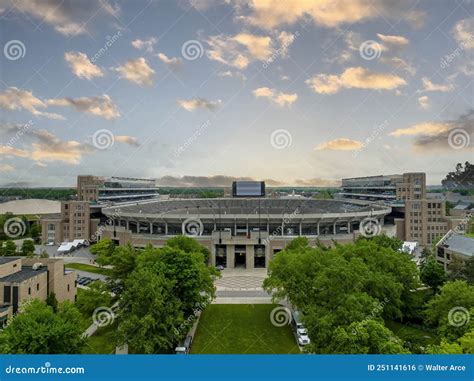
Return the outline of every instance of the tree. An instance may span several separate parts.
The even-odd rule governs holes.
[[[446,275],[443,266],[437,262],[434,258],[430,258],[426,263],[422,265],[420,275],[421,281],[433,289],[434,292],[437,292],[438,288],[446,281]]]
[[[440,345],[433,345],[428,348],[427,352],[431,354],[474,354],[474,330],[470,330],[457,340],[451,343],[445,339],[442,339]]]
[[[446,177],[442,181],[443,186],[449,189],[468,189],[474,187],[474,165],[466,161],[464,167],[461,162],[456,165],[455,171],[448,173]]]
[[[208,249],[200,244],[194,239],[183,235],[179,235],[172,238],[166,241],[166,246],[170,247],[177,248],[186,252],[202,253],[203,257],[203,262],[208,263],[210,257],[210,253]]]
[[[43,250],[40,255],[40,258],[49,258],[49,254],[44,250]]]
[[[17,247],[15,243],[11,240],[7,240],[5,243],[3,250],[4,254],[4,256],[15,256],[17,252]]]
[[[115,248],[111,261],[113,266],[112,271],[112,277],[116,280],[124,280],[132,273],[135,268],[136,264],[136,260],[138,255],[133,247],[129,244],[126,246],[122,246]]]
[[[264,288],[273,294],[276,300],[285,298],[289,300],[292,306],[300,311],[311,339],[310,350],[316,353],[354,353],[354,346],[348,344],[347,340],[356,338],[347,334],[355,323],[366,324],[368,320],[377,322],[376,329],[380,325],[384,328],[383,318],[395,319],[402,316],[401,310],[406,302],[406,294],[419,286],[417,267],[404,253],[392,249],[399,246],[386,239],[379,240],[363,239],[353,244],[341,245],[332,248],[322,247],[311,248],[305,239],[298,238],[294,240],[275,256],[269,266],[269,275],[264,281]],[[375,338],[362,336],[359,345],[362,354],[381,347],[372,342]],[[390,331],[384,331],[383,338],[393,337]],[[400,345],[392,347],[400,353],[403,353]],[[337,348],[328,343],[338,342],[341,346]],[[366,351],[361,349],[364,345],[370,348]]]
[[[12,354],[69,354],[80,353],[85,343],[80,325],[81,319],[79,311],[69,302],[62,303],[58,308],[58,312],[54,313],[52,308],[45,303],[39,300],[33,300],[25,309],[22,313],[18,314],[7,326],[0,335],[1,353]]]
[[[34,242],[38,242],[39,238],[41,234],[41,228],[39,224],[35,223],[31,226],[30,231],[30,235]]]
[[[52,307],[54,313],[56,313],[58,309],[58,302],[56,298],[56,296],[54,292],[50,292],[47,297],[46,302],[47,305],[51,307]]]
[[[82,290],[82,292],[78,294],[76,302],[76,306],[83,315],[87,316],[91,316],[94,310],[99,307],[109,307],[111,304],[111,296],[107,288],[106,284],[100,281],[96,281],[89,284],[87,288]]]
[[[142,251],[135,251],[135,265],[133,270],[124,280],[124,289],[121,294],[118,317],[119,321],[119,341],[128,343],[138,353],[169,353],[186,332],[183,328],[193,315],[196,308],[202,308],[214,298],[215,293],[214,280],[218,273],[214,268],[207,266],[204,262],[203,251],[199,244],[190,243],[187,238],[158,249],[148,246]],[[124,251],[127,252],[134,249],[130,248]],[[179,247],[186,248],[187,252]]]
[[[34,242],[31,240],[24,240],[21,247],[21,251],[22,255],[27,256],[33,256],[34,254],[35,249]]]
[[[423,248],[421,253],[420,255],[420,259],[419,261],[421,265],[424,265],[428,260],[433,258],[435,257],[433,252],[430,248],[426,247],[424,248]]]
[[[90,252],[97,256],[96,261],[100,266],[109,265],[111,264],[112,257],[115,249],[115,245],[113,241],[109,239],[103,239],[98,242],[90,247]]]
[[[448,282],[442,286],[438,294],[433,297],[427,304],[426,311],[426,319],[427,323],[436,328],[441,336],[451,341],[456,340],[464,334],[471,328],[474,327],[473,319],[469,318],[474,315],[474,286],[469,286],[466,281],[456,280],[457,281]]]

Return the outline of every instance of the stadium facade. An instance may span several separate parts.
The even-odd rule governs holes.
[[[334,200],[321,200],[300,198],[294,199],[278,199],[259,197],[249,198],[229,198],[209,199],[146,201],[119,205],[103,208],[102,212],[108,219],[108,223],[101,231],[102,238],[110,238],[120,245],[131,243],[134,247],[144,247],[149,244],[158,247],[165,245],[166,240],[174,236],[184,234],[193,237],[211,251],[211,264],[229,268],[240,267],[247,268],[266,267],[274,254],[283,249],[288,242],[299,236],[307,236],[313,246],[319,241],[331,245],[334,241],[344,243],[351,242],[360,234],[377,234],[382,229],[384,217],[392,211],[389,205],[358,205],[350,202]]]

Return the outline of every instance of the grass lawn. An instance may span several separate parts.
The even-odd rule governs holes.
[[[89,337],[85,346],[82,352],[84,354],[111,354],[115,353],[115,339],[117,327],[116,323],[108,326],[99,328],[93,336]]]
[[[64,265],[66,266],[64,267],[71,269],[79,270],[97,274],[101,274],[109,277],[111,272],[110,269],[102,268],[95,266],[87,264],[77,263],[69,263]]]
[[[386,327],[390,329],[395,335],[404,341],[409,342],[415,342],[423,346],[431,345],[439,343],[439,338],[435,335],[433,333],[409,326],[393,321],[385,321]]]
[[[239,305],[235,304],[225,305],[214,304],[207,307],[201,316],[192,347],[191,352],[195,354],[277,354],[300,353],[290,326],[276,327],[270,322],[270,313],[277,306],[268,304],[256,305]]]

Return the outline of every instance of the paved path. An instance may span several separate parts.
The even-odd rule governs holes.
[[[218,304],[264,304],[271,303],[271,296],[262,289],[262,284],[267,274],[267,269],[224,269],[221,273],[222,277],[215,282],[216,288],[216,298],[213,303]]]

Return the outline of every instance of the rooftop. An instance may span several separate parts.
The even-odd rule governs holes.
[[[470,238],[463,235],[454,234],[445,241],[443,246],[458,253],[463,254],[469,256],[474,256],[474,238]]]
[[[269,214],[291,214],[296,212],[299,214],[308,214],[341,213],[379,211],[387,208],[385,206],[373,205],[360,205],[349,202],[336,200],[296,199],[249,198],[248,198],[223,198],[219,199],[197,199],[179,200],[145,201],[121,206],[117,208],[112,207],[103,211],[112,213],[116,209],[120,211],[119,215],[134,214],[158,214],[162,215],[171,214],[192,214],[196,215],[203,214],[213,215],[240,214],[258,214],[259,210],[262,215]]]
[[[18,257],[0,257],[0,265],[2,265],[16,260],[20,258]]]
[[[30,278],[32,278],[42,273],[47,272],[47,267],[43,266],[36,270],[35,269],[34,271],[32,266],[22,266],[22,270],[4,277],[0,278],[0,282],[12,282],[19,283],[24,281]]]

